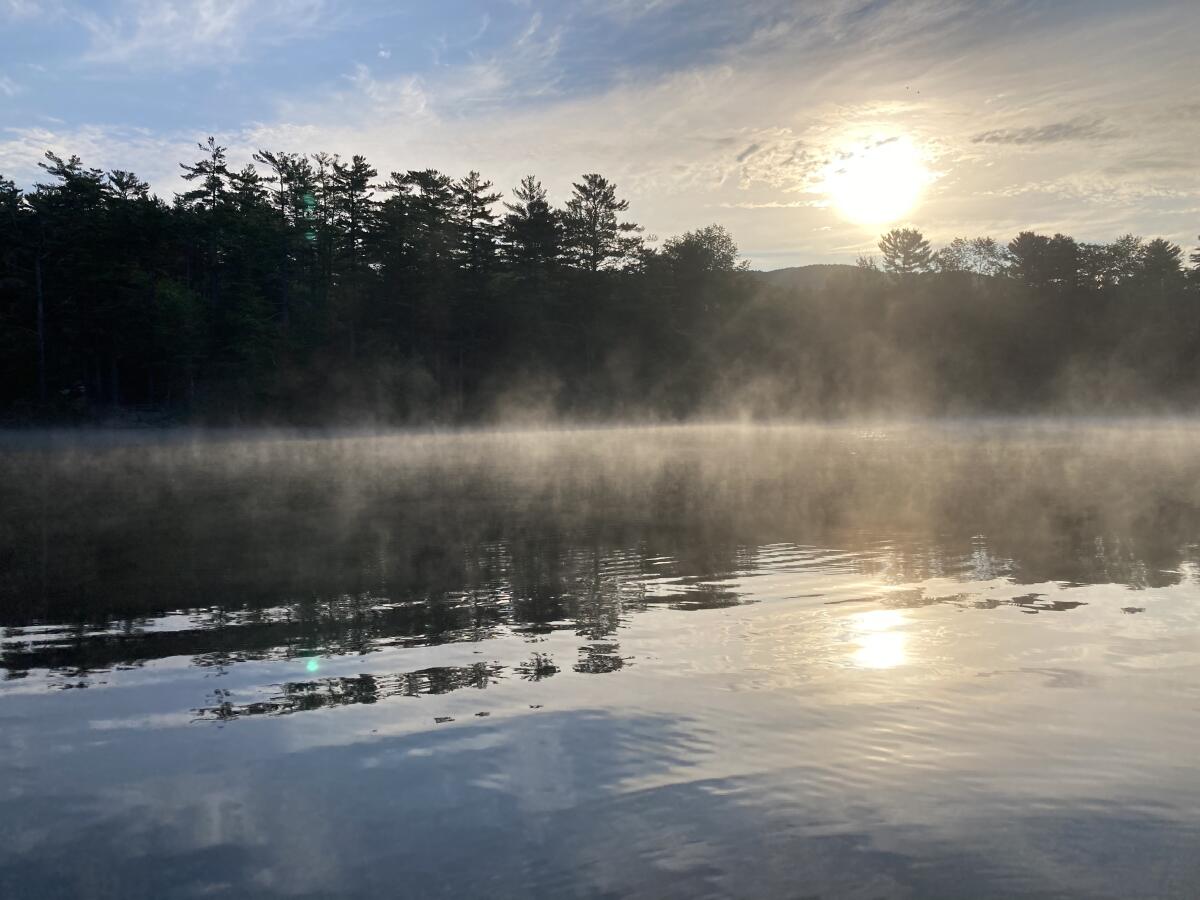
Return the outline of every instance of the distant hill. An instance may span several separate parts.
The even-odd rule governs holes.
[[[789,289],[804,289],[819,290],[824,288],[832,281],[862,276],[863,270],[856,266],[843,264],[814,264],[805,266],[791,267],[768,271],[752,271],[750,275],[772,286]]]

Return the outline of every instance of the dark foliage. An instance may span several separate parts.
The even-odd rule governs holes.
[[[597,174],[585,174],[558,208],[535,177],[524,178],[508,200],[476,171],[458,179],[430,169],[380,174],[363,158],[259,151],[254,164],[236,171],[211,137],[181,170],[186,189],[167,205],[131,172],[87,169],[77,157],[45,156],[46,181],[27,192],[0,178],[0,413],[6,421],[134,416],[207,422],[309,423],[470,421],[562,415],[584,418],[714,415],[812,415],[1192,408],[1200,397],[1200,281],[1178,245],[1126,235],[1105,246],[1024,231],[1005,246],[990,238],[960,239],[937,251],[913,228],[890,232],[880,243],[885,265],[747,272],[727,231],[714,224],[648,247],[614,184]]]

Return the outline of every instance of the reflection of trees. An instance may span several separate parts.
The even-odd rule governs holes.
[[[1162,587],[1180,581],[1184,567],[1200,565],[1200,457],[1191,452],[1195,430],[1130,432],[1100,428],[1045,433],[982,428],[899,430],[875,436],[848,429],[696,429],[400,441],[231,442],[179,447],[101,449],[89,454],[0,455],[0,626],[0,664],[11,678],[39,668],[80,684],[92,673],[167,657],[185,657],[204,667],[320,655],[368,654],[386,648],[485,640],[503,633],[575,632],[584,645],[577,671],[606,671],[621,629],[638,611],[659,604],[690,611],[752,600],[727,588],[729,575],[771,568],[769,545],[804,545],[845,551],[825,572],[855,571],[894,584],[918,584],[929,577]],[[1033,598],[1020,605],[1028,610],[1067,609]],[[162,624],[161,615],[182,609],[189,621]]]
[[[232,702],[230,692],[217,689],[208,705],[195,710],[199,718],[226,720],[248,716],[269,715],[283,715],[338,706],[374,703],[392,697],[413,697],[424,694],[443,694],[466,688],[484,689],[502,678],[503,666],[493,663],[477,663],[469,666],[453,667],[434,667],[407,673],[384,675],[365,674],[349,677],[326,678],[302,682],[290,682],[280,685],[280,692],[266,700],[239,704]]]
[[[515,671],[524,679],[530,681],[540,681],[550,677],[559,672],[559,668],[554,664],[552,659],[549,655],[541,653],[534,653],[528,661],[516,667]]]
[[[1012,579],[1018,583],[1060,582],[1071,585],[1119,584],[1137,589],[1166,587],[1182,581],[1181,568],[1196,557],[1184,547],[1183,535],[1169,535],[1155,539],[1145,536],[1136,539],[1125,536],[1108,537],[1093,530],[1099,523],[1058,522],[1055,527],[1024,534],[1007,531],[986,537],[978,535],[968,541],[944,537],[935,542],[927,538],[893,541],[879,550],[868,548],[855,562],[855,569],[863,574],[894,584],[916,583],[931,578],[948,577],[966,580]]]
[[[920,588],[890,592],[880,598],[883,606],[896,609],[910,609],[945,604],[976,609],[994,609],[1006,606],[1016,607],[1027,613],[1050,612],[1063,612],[1087,605],[1085,600],[1049,599],[1044,594],[1032,593],[1011,597],[981,597],[972,593],[957,593],[943,596],[929,595]]]
[[[84,673],[108,670],[146,660],[179,656],[190,657],[197,666],[222,667],[241,661],[286,659],[318,653],[325,655],[361,654],[389,647],[481,640],[492,635],[508,618],[500,595],[469,592],[429,600],[395,604],[373,596],[341,597],[324,601],[308,600],[266,610],[199,612],[189,617],[188,627],[160,631],[123,629],[48,635],[37,641],[4,641],[0,664],[11,670],[43,669]]]
[[[603,638],[614,633],[621,625],[623,610],[621,606],[617,579],[605,576],[601,570],[601,553],[595,548],[589,551],[581,551],[568,556],[567,564],[570,570],[571,589],[568,595],[568,608],[577,634],[590,640]]]
[[[616,671],[624,667],[626,660],[619,655],[619,646],[615,643],[594,643],[580,647],[580,657],[574,668],[575,672],[590,674],[603,674]]]
[[[563,573],[559,561],[562,551],[561,540],[558,535],[551,535],[544,542],[520,536],[509,545],[510,557],[509,575],[511,587],[512,615],[526,633],[545,633],[559,626],[569,616],[566,607],[567,598],[562,581]]]

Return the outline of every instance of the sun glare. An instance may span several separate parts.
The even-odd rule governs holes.
[[[852,628],[857,634],[854,641],[856,648],[851,656],[853,662],[859,667],[873,669],[888,669],[908,663],[908,635],[902,631],[893,630],[905,625],[907,620],[903,613],[895,610],[877,610],[858,614],[851,621]]]
[[[865,225],[881,225],[899,220],[913,209],[931,178],[919,151],[908,138],[898,136],[856,145],[846,150],[827,167],[823,189],[841,215],[853,222]]]

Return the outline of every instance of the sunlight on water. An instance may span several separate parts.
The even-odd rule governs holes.
[[[905,633],[894,630],[906,625],[905,615],[894,610],[875,610],[855,615],[852,619],[851,628],[859,633],[856,642],[858,646],[852,655],[853,662],[860,667],[878,669],[891,668],[906,664],[908,660],[907,643],[908,637]]]

